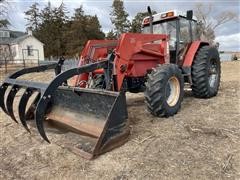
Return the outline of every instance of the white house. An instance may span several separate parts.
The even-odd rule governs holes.
[[[12,63],[22,63],[25,61],[26,64],[29,63],[37,64],[39,61],[43,61],[44,59],[44,47],[43,49],[44,44],[38,40],[38,39],[33,36],[31,30],[26,33],[15,31],[9,31],[11,30],[1,28],[0,31],[0,61],[6,60],[6,59]]]

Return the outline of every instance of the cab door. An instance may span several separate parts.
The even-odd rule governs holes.
[[[191,21],[186,19],[186,18],[179,17],[178,24],[178,31],[177,36],[178,40],[177,47],[177,63],[178,65],[182,65],[184,56],[186,53],[191,43],[193,38],[192,37]]]

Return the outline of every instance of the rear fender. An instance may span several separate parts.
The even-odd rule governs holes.
[[[194,41],[190,46],[187,53],[186,54],[185,58],[184,59],[183,68],[187,68],[191,67],[195,56],[199,48],[206,45],[210,45],[209,44],[208,42],[198,41]]]

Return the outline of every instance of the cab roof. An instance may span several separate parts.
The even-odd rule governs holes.
[[[186,18],[187,14],[187,12],[185,12],[177,10],[169,10],[169,11],[158,13],[153,15],[153,22],[155,22],[163,20],[172,18],[177,17],[182,17]],[[150,17],[148,16],[143,19],[143,24],[147,24],[149,23],[149,19]],[[192,19],[195,21],[197,21],[196,15],[195,17],[194,15]]]

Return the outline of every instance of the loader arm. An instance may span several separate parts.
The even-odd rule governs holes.
[[[113,74],[116,78],[115,86],[110,90],[117,91],[121,91],[124,79],[126,76],[145,77],[147,70],[151,69],[159,64],[169,63],[169,53],[168,42],[169,38],[168,35],[162,34],[142,34],[130,33],[122,34],[118,41],[114,40],[114,41],[103,40],[99,41],[91,40],[87,43],[80,57],[79,67],[80,67],[86,64],[101,61],[105,59],[109,48],[115,50],[112,52],[114,54],[113,65]],[[81,84],[82,81],[85,82],[89,80],[89,73],[85,73],[74,77],[73,81],[74,81],[73,85],[78,86],[85,88],[87,86]],[[92,74],[98,73],[97,71],[93,71]],[[91,59],[89,62],[89,58]]]
[[[116,56],[114,61],[115,67],[115,74],[117,77],[117,89],[119,92],[122,88],[122,86],[125,76],[143,77],[147,74],[147,70],[150,70],[158,64],[169,63],[168,39],[168,36],[163,34],[142,34],[130,33],[126,33],[121,35],[118,45],[115,52]]]

